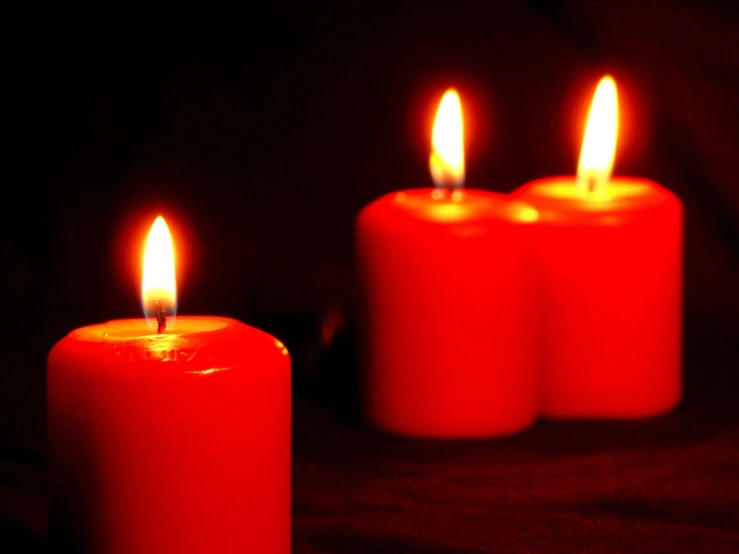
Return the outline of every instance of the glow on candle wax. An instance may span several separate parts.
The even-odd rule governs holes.
[[[597,87],[592,101],[585,132],[577,171],[579,192],[585,194],[605,192],[612,173],[617,140],[618,116],[618,103],[616,86],[614,80],[609,76],[604,76]]]
[[[679,198],[656,183],[642,178],[612,176],[618,128],[617,88],[610,77],[603,78],[594,96],[577,176],[559,176],[529,182],[512,196],[531,205],[540,213],[532,241],[540,310],[540,407],[542,414],[556,418],[636,418],[653,416],[671,410],[681,398],[682,262],[683,211]]]
[[[429,161],[429,167],[434,182],[437,187],[455,188],[463,186],[465,177],[464,142],[464,137],[462,111],[459,95],[454,89],[449,89],[442,98],[436,113],[432,135],[432,151]]]
[[[177,294],[176,287],[174,250],[170,231],[163,217],[159,216],[154,222],[151,228],[145,245],[141,291],[143,308],[149,327],[157,328],[156,307],[156,302],[163,303],[166,311],[167,325],[172,328],[175,319]]]
[[[535,209],[495,192],[463,188],[465,177],[464,121],[459,96],[451,89],[441,99],[433,125],[429,169],[436,188],[408,189],[389,193],[361,209],[356,224],[357,252],[362,302],[361,329],[363,412],[370,426],[404,435],[440,438],[496,437],[526,428],[536,418],[538,406],[537,334],[531,330],[536,324],[534,274],[528,257],[530,230],[523,224],[539,217]]]

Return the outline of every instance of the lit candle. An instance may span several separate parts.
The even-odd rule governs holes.
[[[542,412],[550,417],[637,418],[666,412],[678,403],[681,393],[682,206],[676,196],[652,181],[635,178],[611,177],[617,134],[617,95],[614,81],[608,76],[601,81],[594,96],[582,148],[577,177],[558,177],[529,182],[513,195],[539,209],[540,219],[536,226],[536,249],[543,317]]]
[[[51,481],[50,540],[56,551],[89,554],[248,552],[288,554],[290,550],[290,365],[287,349],[272,336],[230,318],[191,316],[173,318],[176,301],[172,244],[165,221],[159,217],[151,228],[145,257],[143,297],[148,319],[112,321],[75,330],[55,345],[49,355],[47,392],[49,456]]]
[[[496,193],[462,188],[464,173],[462,115],[458,94],[449,90],[439,105],[433,131],[430,170],[437,188],[407,190],[386,195],[363,208],[356,222],[358,260],[362,294],[362,337],[364,413],[370,425],[399,434],[445,438],[494,436],[522,430],[537,417],[536,334],[531,330],[534,317],[532,273],[525,255],[529,231],[521,223],[536,218],[535,209]]]

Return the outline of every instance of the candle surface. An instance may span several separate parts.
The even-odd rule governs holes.
[[[290,363],[285,346],[268,334],[229,318],[182,316],[166,334],[153,334],[145,319],[119,320],[77,329],[56,344],[49,355],[47,387],[49,458],[51,476],[50,539],[57,551],[83,553],[176,552],[180,554],[211,552],[258,552],[266,554],[288,554],[290,550]]]
[[[536,328],[532,292],[532,274],[526,254],[528,237],[527,223],[537,217],[534,209],[495,193],[468,189],[447,192],[436,189],[414,189],[386,195],[363,208],[356,223],[358,261],[362,294],[364,412],[368,421],[376,427],[403,434],[443,438],[492,436],[514,432],[528,426],[536,418],[537,404],[536,377]]]
[[[531,182],[514,193],[513,197],[528,202],[540,212],[534,240],[542,318],[542,411],[546,416],[566,418],[636,418],[661,414],[678,404],[681,394],[682,205],[673,194],[650,180],[612,176],[618,133],[618,95],[614,79],[604,75],[595,90],[587,122],[576,177],[558,177]]]
[[[513,195],[539,210],[534,240],[542,317],[542,410],[545,415],[563,418],[634,418],[655,415],[669,410],[678,403],[681,393],[681,308],[682,286],[682,207],[677,197],[654,182],[633,178],[611,178],[604,189],[591,193],[583,192],[575,176],[537,180],[526,185]]]

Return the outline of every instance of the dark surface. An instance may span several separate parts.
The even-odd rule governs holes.
[[[739,551],[739,468],[739,427],[734,406],[689,405],[668,416],[644,422],[617,423],[595,422],[541,422],[523,434],[501,440],[457,443],[418,441],[382,435],[347,425],[314,401],[300,395],[295,397],[293,513],[294,553],[369,553],[458,554],[538,552],[548,553],[599,552],[669,553],[680,552],[720,554]],[[42,542],[46,525],[46,489],[39,451],[20,458],[7,458],[0,467],[0,518],[5,544],[18,543],[18,552],[44,552]]]
[[[299,440],[295,461],[294,518],[295,553],[456,553],[460,554],[510,552],[668,552],[721,553],[739,550],[737,463],[739,459],[739,432],[724,421],[703,419],[689,410],[658,420],[640,424],[542,423],[528,433],[500,441],[460,444],[421,443],[348,431],[298,402],[298,415],[310,419],[311,431],[298,424]]]
[[[701,353],[706,337],[694,344],[688,340],[686,356],[689,392],[680,409],[663,417],[635,422],[540,422],[523,434],[495,440],[466,442],[420,441],[376,433],[358,426],[352,409],[356,404],[351,388],[350,334],[338,336],[333,347],[316,358],[312,379],[304,378],[294,400],[293,503],[294,553],[356,554],[382,552],[405,554],[458,554],[540,552],[545,553],[720,553],[739,552],[739,412],[736,405],[738,348],[725,337],[724,348]],[[20,545],[4,552],[44,552],[47,502],[43,452],[42,374],[6,372],[1,390],[14,392],[14,400],[3,404],[3,449],[0,453],[0,527],[5,545]],[[700,339],[704,332],[695,328],[689,336]]]
[[[665,552],[739,552],[739,263],[739,7],[736,2],[676,0],[553,1],[378,3],[327,1],[317,8],[289,1],[263,6],[248,2],[232,13],[187,2],[32,5],[10,25],[18,36],[9,52],[5,133],[10,138],[0,228],[0,553],[40,551],[45,531],[44,376],[45,354],[62,335],[78,326],[117,317],[139,317],[138,262],[142,234],[158,212],[167,217],[178,241],[180,312],[228,315],[273,332],[289,346],[295,368],[294,549],[298,553]],[[356,422],[352,224],[357,209],[386,191],[426,185],[430,117],[444,88],[458,86],[468,120],[468,186],[506,192],[531,179],[575,171],[585,109],[598,79],[608,70],[619,84],[622,119],[616,173],[651,177],[676,192],[685,205],[685,401],[677,412],[656,420],[627,423],[539,423],[530,431],[508,439],[459,444],[419,442],[370,433]]]

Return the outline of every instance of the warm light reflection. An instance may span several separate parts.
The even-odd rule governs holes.
[[[321,317],[320,332],[320,339],[321,345],[324,349],[328,349],[336,337],[338,333],[344,325],[344,316],[341,310],[335,306],[326,310]]]
[[[522,202],[515,201],[510,204],[514,211],[515,220],[524,223],[533,223],[539,220],[539,212],[531,206]]]
[[[156,329],[157,325],[157,306],[162,306],[167,322],[167,328],[172,326],[176,312],[176,290],[175,267],[173,247],[170,231],[164,219],[160,215],[154,222],[149,232],[144,251],[144,256],[142,282],[142,302],[145,315],[150,326]]]
[[[450,89],[443,96],[436,113],[432,135],[432,151],[429,161],[429,166],[433,181],[437,187],[455,188],[463,185],[465,177],[464,144],[463,119],[461,105],[459,96],[455,90]]]
[[[442,203],[439,203],[429,207],[429,213],[433,215],[434,219],[441,221],[458,221],[464,218],[466,214],[470,214],[470,210],[469,206],[453,202],[446,202]]]
[[[601,80],[595,92],[591,106],[586,127],[578,167],[578,187],[581,192],[587,194],[591,193],[604,192],[612,173],[616,147],[618,127],[618,103],[616,86],[614,80],[609,76],[605,76]]]
[[[289,355],[288,351],[284,344],[280,341],[279,340],[275,340],[275,345],[280,351],[283,355]]]

